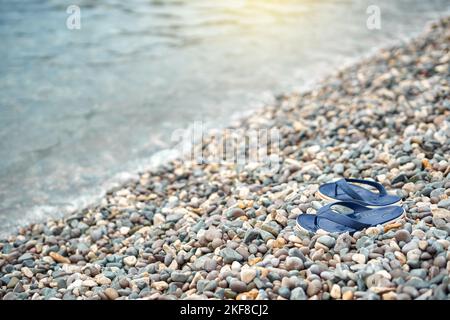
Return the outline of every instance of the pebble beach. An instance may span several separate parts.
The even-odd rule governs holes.
[[[342,299],[347,300],[421,300],[450,298],[450,17],[429,25],[421,35],[407,42],[383,50],[327,77],[309,91],[277,97],[274,103],[260,109],[232,126],[244,130],[279,128],[280,142],[277,152],[280,162],[277,172],[269,172],[254,164],[241,166],[231,163],[200,163],[187,159],[176,159],[139,175],[139,179],[107,193],[100,203],[66,217],[26,226],[0,241],[0,300],[49,299],[75,300],[161,299],[314,300]],[[313,214],[326,203],[316,195],[319,185],[341,177],[373,179],[384,185],[389,192],[402,198],[406,216],[393,224],[368,228],[353,234],[312,234],[297,229],[295,218],[300,214]],[[206,140],[202,148],[206,159],[215,144]]]

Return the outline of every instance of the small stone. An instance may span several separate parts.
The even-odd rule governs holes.
[[[340,163],[338,163],[333,166],[333,170],[336,174],[340,175],[344,173],[344,165]]]
[[[121,278],[119,281],[119,286],[120,284],[121,288],[127,288],[129,285],[129,281],[125,278]]]
[[[244,243],[248,244],[252,242],[254,240],[258,238],[260,234],[258,230],[254,229],[250,229],[246,231],[244,238]]]
[[[249,283],[255,278],[257,273],[255,269],[251,268],[245,268],[241,270],[241,280],[246,283],[248,284]]]
[[[111,284],[111,279],[110,279],[104,275],[102,274],[98,274],[100,275],[95,276],[95,282],[96,280],[97,284],[102,285],[107,285]]]
[[[352,260],[359,264],[365,264],[366,262],[366,257],[365,255],[356,253],[352,255]]]
[[[244,257],[234,250],[228,247],[226,247],[220,251],[220,255],[222,256],[225,263],[231,263],[234,261],[242,261]]]
[[[366,234],[370,236],[377,236],[380,232],[379,228],[375,227],[370,227],[366,229]]]
[[[16,286],[19,281],[20,280],[16,277],[12,277],[8,283],[7,286],[7,288],[12,289]]]
[[[284,298],[288,299],[289,298],[291,293],[289,288],[288,288],[284,286],[283,286],[279,288],[278,293],[278,294]]]
[[[433,217],[442,219],[450,222],[450,210],[445,209],[441,208],[437,208],[431,210]]]
[[[247,286],[245,282],[237,280],[235,280],[231,282],[230,287],[231,290],[237,293],[241,293],[247,291]]]
[[[252,266],[261,261],[262,261],[262,258],[261,257],[257,257],[252,259],[251,260],[250,258],[248,262],[250,266]]]
[[[330,294],[331,297],[335,299],[340,299],[341,297],[341,289],[339,285],[335,284],[334,284],[331,289]]]
[[[294,235],[290,235],[288,238],[289,241],[295,243],[302,243],[302,240],[298,237]]]
[[[104,290],[104,292],[105,296],[110,300],[114,300],[118,298],[119,296],[118,291],[113,288],[108,288]]]
[[[349,290],[345,292],[344,292],[342,296],[342,299],[345,300],[353,300],[353,291]]]
[[[216,238],[212,240],[211,245],[213,249],[215,249],[221,246],[223,243],[222,239],[218,238]]]
[[[247,198],[250,193],[250,189],[247,187],[241,187],[239,191],[239,198],[245,200],[243,199],[247,199]]]
[[[397,300],[397,294],[395,292],[391,291],[388,292],[383,294],[382,295],[382,300]]]
[[[168,284],[164,281],[156,281],[151,284],[151,287],[159,291],[162,291],[167,289],[168,288]]]
[[[437,204],[439,208],[441,208],[450,209],[450,198],[448,199],[444,199],[438,202],[438,204]]]
[[[18,258],[18,262],[21,263],[27,260],[29,260],[33,259],[33,257],[31,253],[25,252],[27,253],[25,253]]]
[[[210,242],[214,240],[215,239],[220,239],[222,238],[222,234],[221,230],[217,229],[213,228],[215,229],[210,229],[206,231],[204,235],[206,240]]]
[[[309,297],[313,296],[317,294],[321,291],[322,287],[322,284],[320,280],[315,279],[308,283],[307,289],[307,293]]]
[[[96,287],[97,285],[97,284],[94,280],[90,279],[86,279],[88,280],[84,280],[82,283],[82,286],[89,287]]]
[[[406,182],[408,181],[408,177],[404,174],[400,174],[394,178],[391,183],[393,185],[394,185],[401,182]]]
[[[159,226],[165,223],[165,218],[162,214],[158,213],[156,213],[153,218],[153,225],[155,226]]]
[[[297,257],[287,257],[286,259],[285,266],[286,264],[286,269],[290,271],[291,270],[302,270],[304,267],[302,259],[301,259]]]
[[[261,237],[264,242],[267,242],[272,239],[274,239],[276,238],[272,235],[273,234],[264,230],[259,230],[259,233]]]
[[[33,273],[28,267],[25,267],[21,268],[21,271],[26,277],[31,278],[33,277]]]
[[[387,233],[389,230],[398,228],[402,227],[402,224],[398,222],[399,223],[391,223],[384,226],[384,233]]]
[[[262,224],[261,229],[266,231],[270,233],[274,236],[277,237],[281,229],[280,225],[275,221],[274,222],[273,220],[266,223]]]
[[[409,232],[406,230],[401,229],[401,230],[396,231],[394,236],[397,241],[398,242],[403,241],[407,243],[408,242],[411,240],[411,236]]]
[[[71,263],[69,259],[55,252],[50,252],[49,255],[53,260],[59,263],[71,264],[69,263]]]
[[[406,254],[410,251],[418,248],[418,244],[415,242],[410,242],[406,244],[402,247],[402,252]]]
[[[334,238],[327,235],[323,235],[317,239],[318,242],[330,248],[334,247],[336,240]]]
[[[241,208],[235,207],[236,208],[231,208],[226,211],[225,212],[225,216],[229,219],[235,219],[241,216],[244,216],[245,214],[245,213]]]
[[[187,281],[189,277],[189,275],[185,273],[177,271],[175,271],[171,273],[171,277],[172,281],[177,282],[183,282],[183,283]]]
[[[233,261],[233,263],[231,265],[231,270],[236,272],[240,272],[241,270],[241,264],[237,261]]]
[[[296,288],[295,288],[291,291],[290,300],[306,300],[307,298],[307,297],[303,289],[304,288],[298,287]]]
[[[130,230],[130,228],[128,227],[121,227],[119,230],[120,234],[124,235],[124,236],[128,234]]]
[[[370,275],[367,277],[365,282],[367,287],[369,288],[376,287],[389,287],[390,285],[390,281],[385,277],[381,274],[376,273],[371,275]]]
[[[279,223],[280,225],[285,226],[286,226],[288,222],[288,218],[286,217],[282,214],[278,212],[277,213],[275,217],[275,221]]]
[[[2,300],[17,300],[17,294],[11,291],[12,292],[9,292],[4,295]]]
[[[342,233],[344,234],[340,234],[337,239],[336,242],[334,249],[335,252],[339,252],[343,249],[347,249],[350,248],[352,241],[352,237],[347,233]]]
[[[137,261],[137,258],[134,256],[128,256],[124,258],[123,261],[127,266],[131,266],[130,267],[135,265]]]
[[[95,242],[99,240],[100,240],[103,235],[103,233],[101,229],[94,229],[90,231],[90,235],[92,240]]]
[[[444,268],[447,264],[447,260],[444,256],[440,255],[441,256],[438,256],[434,259],[433,264],[438,267],[440,268]]]

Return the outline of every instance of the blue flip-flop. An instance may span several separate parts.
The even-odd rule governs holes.
[[[320,229],[329,233],[342,233],[347,232],[352,233],[373,226],[389,224],[403,217],[405,212],[403,208],[399,206],[391,206],[376,208],[370,208],[351,201],[344,201],[329,204],[319,209],[318,214],[302,214],[297,217],[297,226],[301,229],[315,233]],[[347,214],[340,212],[336,208],[340,206],[351,212]]]
[[[379,183],[374,181],[358,179],[341,179],[334,182],[324,184],[319,187],[318,196],[328,201],[354,201],[366,206],[373,207],[380,207],[384,206],[397,205],[401,204],[401,198],[397,196],[388,194],[383,186]],[[376,188],[378,192],[373,192],[356,184],[364,184]]]

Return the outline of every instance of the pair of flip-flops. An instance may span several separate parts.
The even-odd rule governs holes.
[[[352,179],[342,179],[335,182],[328,183],[319,187],[318,196],[332,203],[320,208],[316,214],[302,214],[297,217],[297,226],[301,229],[314,233],[320,230],[330,233],[342,233],[347,232],[352,233],[373,226],[389,224],[403,217],[405,213],[404,209],[400,206],[401,202],[401,198],[388,194],[383,186],[376,182],[368,180]],[[376,188],[379,192],[374,192],[359,185],[366,185]]]

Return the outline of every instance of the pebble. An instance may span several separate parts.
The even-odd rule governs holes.
[[[335,299],[340,299],[341,297],[341,288],[338,286],[340,285],[334,284],[331,289],[330,294],[331,297]]]
[[[242,216],[245,216],[245,212],[240,208],[230,208],[232,209],[228,209],[225,213],[225,216],[229,219],[234,219],[238,218]]]
[[[245,282],[237,280],[233,280],[230,285],[230,289],[235,292],[240,293],[245,292],[247,290],[247,286]]]
[[[93,287],[97,286],[97,284],[94,280],[90,279],[86,279],[88,280],[84,280],[82,283],[82,286],[89,287]]]
[[[64,263],[69,264],[71,263],[69,259],[55,252],[50,252],[49,255],[53,260],[59,263]]]
[[[334,238],[327,235],[323,235],[317,239],[318,242],[324,245],[329,248],[331,248],[335,246],[336,240]]]
[[[274,236],[277,237],[281,229],[280,225],[277,222],[273,221],[268,221],[270,222],[264,223],[261,227],[261,229],[270,233]]]
[[[339,252],[343,249],[349,249],[352,243],[352,237],[347,233],[342,233],[344,234],[340,234],[337,239],[336,242],[334,249],[335,252]]]
[[[137,261],[137,258],[134,256],[128,256],[124,258],[123,261],[126,264],[124,265],[130,266],[130,267],[135,265]]]
[[[165,218],[162,214],[158,213],[156,213],[153,218],[153,225],[155,226],[159,226],[165,223]]]
[[[100,275],[95,276],[95,280],[97,284],[102,285],[110,285],[112,281],[109,278],[102,274],[98,274]]]
[[[402,229],[395,232],[395,238],[398,242],[402,241],[407,243],[408,242],[411,240],[411,236],[409,232],[406,230]]]
[[[283,286],[278,290],[278,294],[282,297],[288,299],[290,298],[291,293],[289,288]]]
[[[410,242],[406,244],[402,247],[402,252],[406,254],[407,253],[410,251],[418,248],[418,244],[415,242]]]
[[[27,267],[23,267],[22,269],[21,267],[21,271],[26,277],[30,278],[33,278],[33,272]]]
[[[344,300],[353,300],[353,296],[354,296],[352,291],[347,291],[343,293],[342,298]]]
[[[260,232],[258,230],[254,229],[249,229],[245,234],[244,239],[244,243],[248,244],[252,242],[252,241],[256,239],[260,236]]]
[[[450,198],[448,199],[444,199],[438,202],[437,206],[440,208],[450,209]]]
[[[159,291],[163,291],[167,289],[168,288],[168,284],[164,281],[156,281],[151,284],[151,287],[154,288]]]
[[[231,263],[234,261],[242,261],[244,257],[234,250],[228,247],[226,248],[225,248],[220,251],[220,255],[222,256],[225,263]]]
[[[27,252],[27,253],[22,254],[18,259],[18,262],[21,263],[27,260],[29,260],[33,259],[33,255]]]
[[[292,290],[290,296],[290,300],[306,300],[307,298],[307,296],[305,292],[302,288],[298,287]]]
[[[241,280],[246,283],[248,284],[249,283],[255,278],[257,273],[255,269],[251,268],[245,268],[241,270]]]
[[[171,277],[172,281],[179,282],[186,282],[188,280],[189,276],[188,274],[182,272],[176,271],[175,271],[171,273]]]
[[[366,262],[366,256],[362,254],[360,254],[356,253],[358,254],[353,254],[352,256],[352,260],[359,264],[365,264]]]
[[[307,293],[309,297],[313,296],[317,294],[321,291],[322,287],[322,283],[319,280],[315,279],[317,280],[312,280],[312,281],[308,283],[307,289]]]
[[[119,296],[118,292],[113,288],[106,288],[104,291],[105,296],[110,300],[115,300],[120,297]]]
[[[301,259],[297,257],[287,257],[286,262],[286,269],[289,270],[302,270],[304,266],[303,263],[302,259]]]

